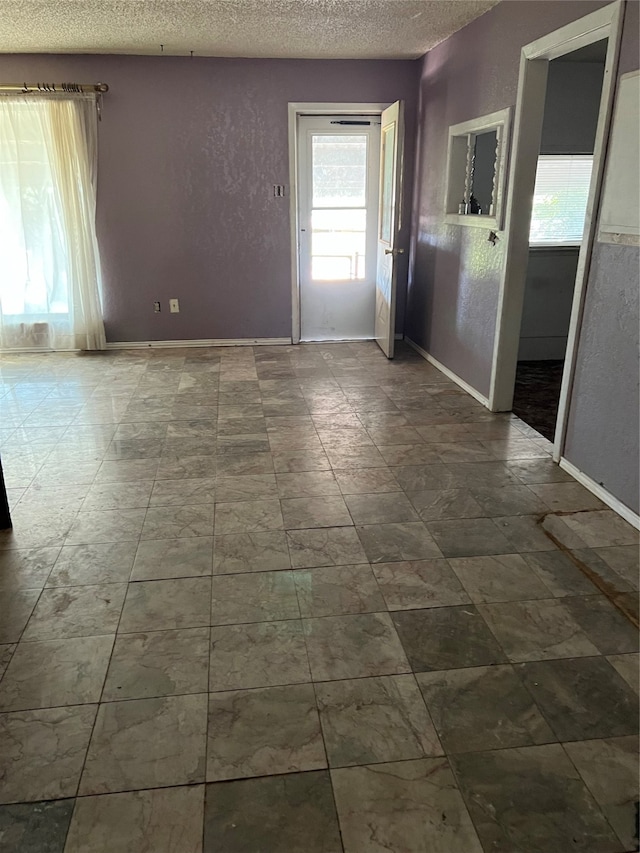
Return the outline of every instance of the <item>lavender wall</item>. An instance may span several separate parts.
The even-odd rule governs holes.
[[[639,489],[640,466],[639,451],[640,421],[639,415],[638,362],[640,321],[639,310],[639,285],[640,253],[637,247],[619,246],[596,242],[590,269],[574,385],[572,390],[565,457],[638,514],[640,510]],[[640,5],[636,2],[627,3],[619,70],[620,75],[640,68]]]
[[[554,3],[505,0],[424,56],[420,85],[413,246],[414,268],[409,280],[405,331],[409,337],[485,396],[489,390],[500,276],[504,257],[504,241],[491,246],[483,229],[445,224],[443,216],[446,163],[447,132],[450,126],[515,104],[521,46],[605,4],[596,2],[558,0]]]
[[[347,102],[388,102],[405,99],[407,119],[407,186],[411,188],[419,61],[320,61],[108,56],[32,56],[0,55],[0,80],[7,82],[47,80],[105,81],[109,84],[100,129],[98,228],[103,264],[105,322],[109,341],[267,337],[288,337],[291,333],[291,302],[289,198],[274,199],[272,184],[288,184],[288,101]],[[168,314],[168,298],[179,297],[181,314]],[[398,327],[403,328],[404,288],[400,287]],[[154,315],[152,301],[161,299],[164,312]],[[411,200],[409,192],[405,201],[408,223]],[[404,237],[408,248],[409,228]]]

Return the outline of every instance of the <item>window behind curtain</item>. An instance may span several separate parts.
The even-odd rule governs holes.
[[[100,303],[100,266],[95,224],[97,157],[97,122],[95,98],[91,96],[1,95],[0,100],[0,350],[45,349],[101,349],[106,345]]]
[[[568,245],[580,245],[582,240],[593,161],[592,155],[545,155],[538,158],[530,232],[530,245],[535,246]]]
[[[3,315],[30,321],[44,320],[50,314],[68,314],[68,266],[59,201],[56,197],[50,157],[38,112],[32,103],[14,104],[17,116],[14,127],[19,135],[20,144],[7,142],[0,147],[0,170],[3,174],[0,198],[0,304]]]

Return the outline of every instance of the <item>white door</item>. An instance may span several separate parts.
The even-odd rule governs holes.
[[[377,254],[375,324],[375,338],[380,347],[388,358],[393,358],[395,338],[395,315],[397,268],[396,257],[404,251],[397,246],[401,221],[402,157],[404,136],[403,103],[399,101],[393,104],[382,113],[382,123],[381,130],[380,205],[378,229]]]
[[[301,341],[311,341],[373,339],[375,320],[376,262],[380,144],[380,116],[300,116],[298,126],[298,197],[300,309]]]

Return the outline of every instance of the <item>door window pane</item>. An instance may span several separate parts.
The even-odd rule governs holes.
[[[316,281],[365,279],[366,229],[366,209],[342,209],[317,209],[312,211],[312,229],[311,248],[312,278]]]
[[[395,135],[396,127],[395,122],[382,129],[382,170],[381,193],[380,237],[381,241],[391,244],[392,238],[392,229],[394,196],[395,146]]]
[[[336,135],[314,134],[312,138],[312,206],[328,208],[366,206],[367,140],[366,135]]]

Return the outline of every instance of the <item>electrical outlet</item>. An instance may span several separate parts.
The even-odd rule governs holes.
[[[161,311],[161,304],[158,300],[153,303],[154,308],[153,309],[155,313],[160,313]]]
[[[179,313],[179,300],[176,298],[169,300],[170,313]]]
[[[281,197],[279,198],[285,197],[285,185],[273,185],[273,193],[274,197]]]

